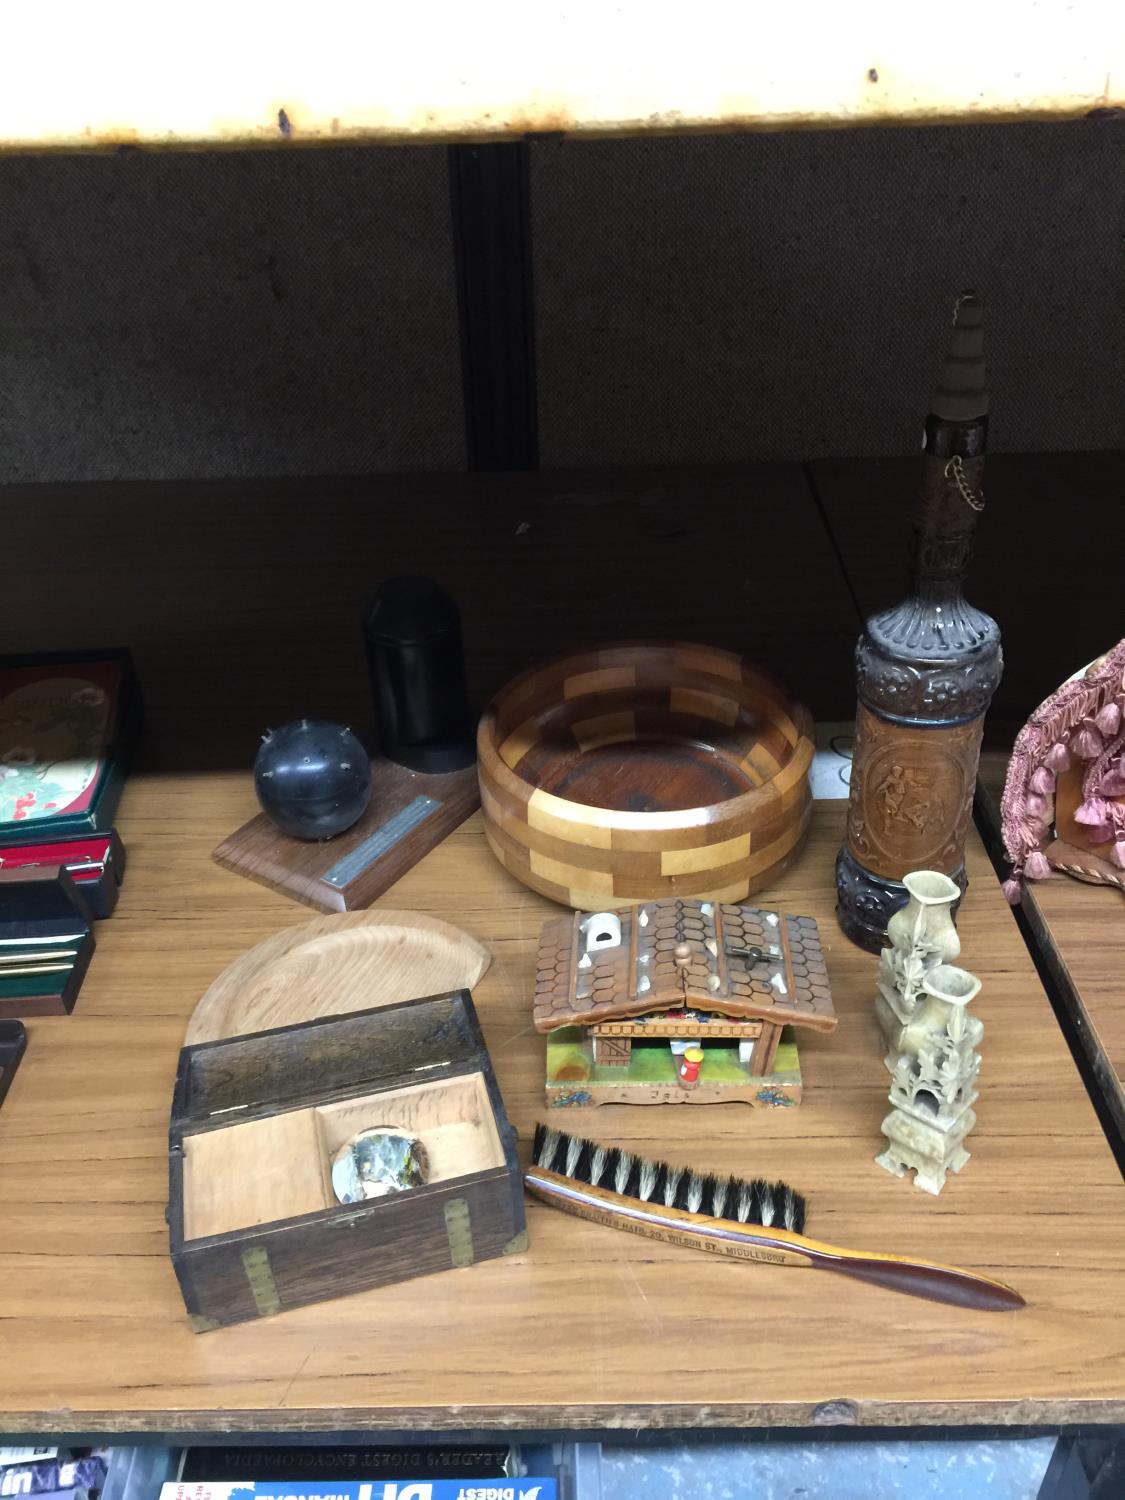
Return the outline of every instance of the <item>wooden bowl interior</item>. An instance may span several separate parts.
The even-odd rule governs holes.
[[[586,658],[558,664],[534,677],[535,692],[526,691],[526,678],[495,706],[494,739],[500,758],[522,782],[576,804],[627,812],[675,812],[726,802],[765,785],[791,759],[801,736],[783,696],[770,680],[748,672],[731,675],[733,657],[700,655],[685,665],[672,650],[636,647],[630,667],[584,669]]]

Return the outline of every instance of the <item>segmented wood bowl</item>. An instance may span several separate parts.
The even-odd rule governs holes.
[[[812,811],[808,773],[814,751],[812,717],[772,679],[734,653],[693,644],[624,642],[549,661],[517,677],[497,695],[480,721],[477,760],[487,838],[497,859],[521,882],[564,905],[588,911],[675,895],[737,902],[772,881],[799,850]]]

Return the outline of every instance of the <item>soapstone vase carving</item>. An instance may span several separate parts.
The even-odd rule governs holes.
[[[960,944],[949,909],[961,893],[953,880],[935,871],[909,873],[903,881],[910,894],[909,904],[892,918],[887,930],[892,946],[882,951],[875,1009],[891,1084],[889,1100],[893,1108],[880,1127],[888,1144],[875,1161],[898,1177],[914,1169],[916,1186],[937,1195],[950,1171],[959,1172],[971,1157],[962,1143],[977,1121],[972,1106],[978,1096],[974,1085],[981,1064],[977,1049],[983,1035],[983,1024],[967,1010],[981,988],[979,979],[948,961],[959,954]]]
[[[960,940],[953,921],[951,907],[961,894],[960,889],[950,877],[939,872],[923,870],[907,874],[902,881],[909,895],[908,904],[892,917],[888,925],[888,940],[892,948],[900,950],[907,946],[922,947],[928,953],[933,953],[939,962],[951,962],[960,954]]]
[[[906,874],[903,882],[909,894],[907,905],[892,917],[888,926],[889,946],[881,950],[876,1011],[885,1053],[900,1049],[902,1028],[913,1018],[925,973],[937,964],[950,962],[959,956],[960,942],[950,910],[961,894],[953,879],[937,871],[917,871]]]

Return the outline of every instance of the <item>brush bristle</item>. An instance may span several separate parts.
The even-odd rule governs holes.
[[[533,1162],[546,1170],[641,1201],[749,1224],[803,1232],[806,1207],[804,1198],[785,1183],[711,1175],[660,1162],[649,1161],[619,1148],[608,1147],[538,1124],[534,1137]]]

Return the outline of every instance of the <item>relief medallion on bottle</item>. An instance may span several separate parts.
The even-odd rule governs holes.
[[[932,869],[951,875],[961,864],[974,793],[983,719],[946,729],[913,729],[885,721],[859,705],[848,821],[848,849],[866,870],[886,879],[899,880],[913,869]]]

